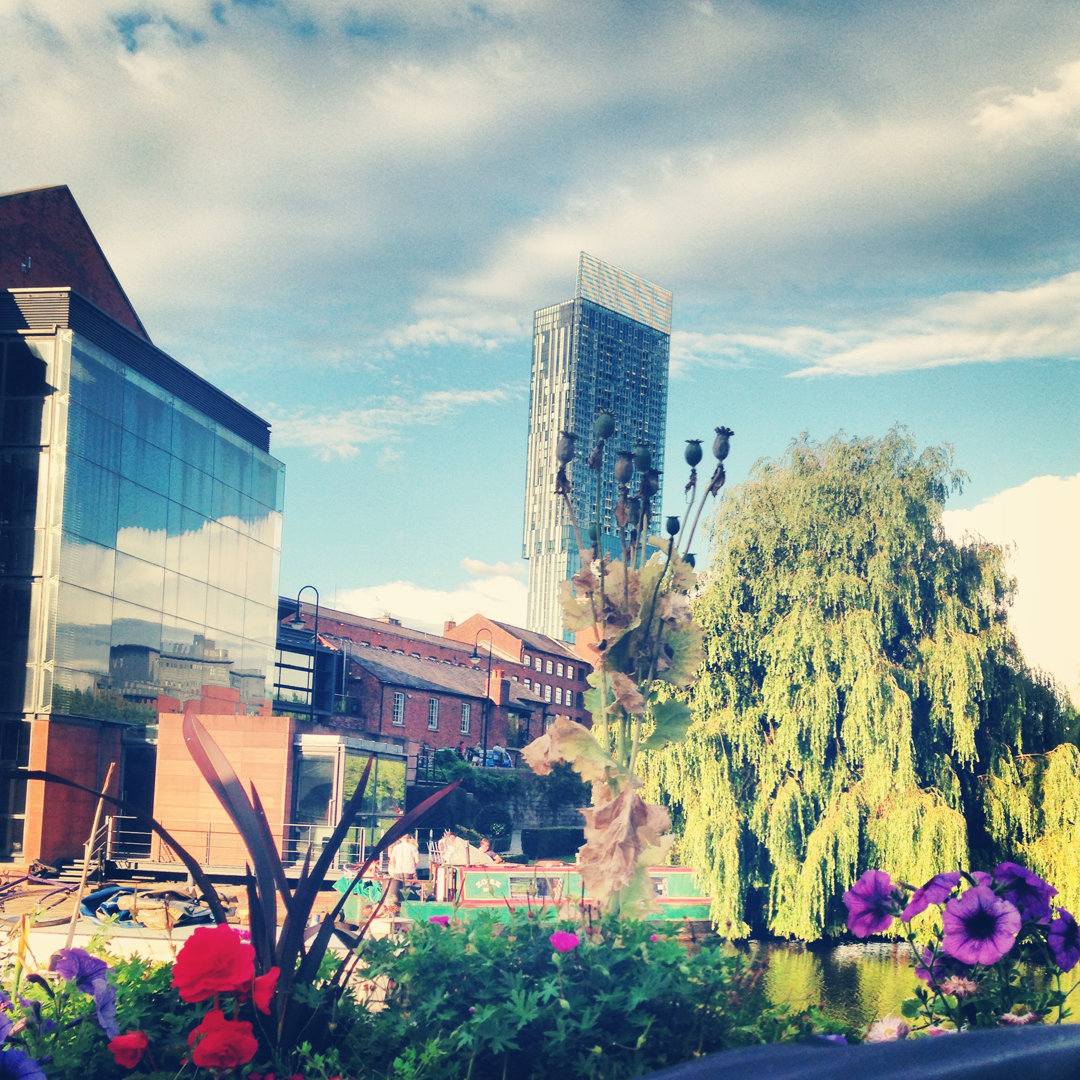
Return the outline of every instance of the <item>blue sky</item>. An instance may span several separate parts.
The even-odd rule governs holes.
[[[674,290],[668,462],[677,462],[682,441],[724,423],[735,429],[728,483],[737,483],[757,458],[778,456],[798,433],[872,435],[904,423],[922,445],[948,440],[970,478],[948,525],[1016,545],[1017,630],[1028,656],[1080,692],[1080,574],[1073,553],[1080,514],[1080,4],[1050,0],[681,3],[272,0],[0,0],[0,191],[67,182],[155,342],[273,422],[273,451],[288,465],[281,592],[314,583],[327,603],[430,627],[482,610],[520,623],[525,617],[521,527],[532,311],[572,295],[578,252],[583,249]],[[671,467],[664,509],[678,512],[683,478]]]

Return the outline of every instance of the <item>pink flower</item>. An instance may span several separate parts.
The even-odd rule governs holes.
[[[1008,1012],[999,1018],[999,1024],[1003,1026],[1022,1026],[1041,1021],[1041,1014],[1034,1013],[1025,1004],[1017,1004]]]
[[[560,953],[566,953],[571,951],[577,947],[580,943],[580,938],[577,934],[567,931],[559,930],[550,935],[550,941],[555,950]]]
[[[906,1038],[910,1030],[908,1025],[903,1019],[890,1016],[878,1021],[871,1025],[867,1032],[866,1041],[871,1042],[893,1041]]]
[[[661,935],[655,934],[650,935],[650,940],[654,942],[662,940]]]
[[[450,919],[448,915],[436,915],[434,916],[430,916],[428,920],[431,923],[437,924],[445,928],[448,927]]]
[[[970,997],[978,991],[978,985],[975,981],[960,975],[953,975],[941,981],[940,986],[942,993],[956,997],[960,999]]]

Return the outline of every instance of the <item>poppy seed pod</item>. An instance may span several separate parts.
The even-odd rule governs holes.
[[[615,432],[616,419],[614,414],[607,410],[602,410],[596,414],[594,422],[594,435],[599,439],[607,439]]]
[[[633,450],[633,458],[634,464],[638,471],[643,473],[651,468],[651,451],[646,443],[640,442],[635,442]]]
[[[564,465],[570,462],[573,458],[575,450],[575,443],[576,437],[573,433],[566,431],[562,431],[558,439],[556,447],[556,458],[559,463]]]
[[[695,568],[696,562],[695,555],[692,553],[685,553],[684,560],[691,569]]]
[[[626,451],[618,451],[614,465],[614,475],[616,482],[620,485],[624,485],[628,484],[632,477],[634,469],[633,455]]]
[[[684,452],[684,457],[687,464],[694,468],[701,460],[703,455],[700,439],[688,439]]]
[[[640,493],[643,499],[647,500],[652,498],[656,494],[659,489],[659,481],[660,475],[658,471],[650,468],[642,476],[640,488]]]
[[[680,531],[680,522],[678,516],[670,516],[666,518],[665,529],[669,536],[674,536]]]
[[[732,430],[726,427],[718,427],[715,429],[716,435],[713,446],[713,453],[717,460],[722,461],[728,456],[730,437],[734,434]]]

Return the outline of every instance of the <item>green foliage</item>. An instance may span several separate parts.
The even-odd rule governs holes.
[[[343,1067],[358,1071],[361,1062],[375,1074],[402,1080],[473,1078],[623,1078],[676,1064],[698,1054],[731,1047],[799,1038],[814,1030],[811,1017],[769,1004],[762,991],[761,971],[745,957],[714,942],[699,950],[689,950],[673,937],[657,934],[654,925],[609,919],[568,952],[555,953],[550,938],[556,923],[517,913],[507,925],[486,919],[448,926],[415,924],[403,949],[400,942],[374,940],[365,946],[366,977],[391,980],[385,1009],[373,1014],[369,1024],[354,1028],[339,1047]],[[376,1062],[392,1062],[385,1074]]]
[[[728,495],[710,526],[717,556],[693,611],[705,634],[706,665],[689,698],[696,718],[686,741],[648,759],[648,792],[667,803],[680,832],[679,855],[698,869],[715,897],[713,918],[736,934],[755,929],[812,939],[842,926],[838,897],[868,866],[887,865],[906,880],[925,880],[937,867],[969,865],[972,850],[991,859],[1024,856],[1036,869],[1060,881],[1063,896],[1076,897],[1080,869],[1064,865],[1077,842],[1080,762],[1073,746],[1054,750],[1076,733],[1076,715],[1060,693],[1027,672],[1004,620],[1013,589],[998,548],[980,543],[953,544],[941,532],[941,513],[947,495],[962,479],[944,445],[917,452],[909,435],[897,429],[882,439],[796,440],[782,461],[758,463],[749,481]]]

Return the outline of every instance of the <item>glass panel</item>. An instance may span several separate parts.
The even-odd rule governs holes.
[[[103,363],[81,348],[72,346],[70,391],[73,402],[80,402],[90,409],[118,424],[122,423],[123,379],[118,370]]]
[[[207,627],[229,632],[239,637],[243,633],[244,617],[244,600],[241,596],[208,586],[207,590],[206,619]]]
[[[162,630],[160,609],[154,610],[115,600],[113,606],[113,621],[111,637],[112,650],[132,645],[160,652],[162,641]]]
[[[57,664],[79,670],[97,676],[104,676],[108,673],[113,607],[111,595],[90,591],[61,581],[58,593],[54,656]]]
[[[168,501],[163,497],[133,483],[125,478],[120,479],[117,548],[148,561],[164,564],[166,532],[168,517]]]
[[[122,438],[121,459],[121,471],[124,476],[161,495],[168,495],[170,484],[170,462],[168,453],[147,441],[138,438],[130,432],[125,431]]]
[[[112,548],[84,541],[65,532],[61,539],[60,576],[65,582],[108,595],[112,593],[115,577],[116,552]]]
[[[161,565],[147,562],[119,552],[116,556],[115,593],[116,597],[159,612],[163,604],[164,570]]]
[[[314,756],[307,754],[300,754],[297,761],[294,791],[292,821],[301,824],[329,824],[332,810],[334,779],[336,759],[330,756]]]
[[[171,449],[172,437],[172,409],[169,400],[158,395],[165,393],[158,388],[142,383],[134,373],[128,372],[124,384],[123,423],[125,430],[137,434],[140,438],[167,450]]]
[[[36,518],[39,472],[42,466],[42,457],[37,449],[0,451],[0,521],[9,526],[34,527]]]
[[[206,606],[206,588],[205,582],[166,570],[164,578],[164,611],[170,615],[199,624],[205,624]]]
[[[120,480],[116,473],[102,468],[78,456],[69,456],[67,460],[67,472],[65,483],[64,527],[73,533],[111,548],[116,544]]]
[[[209,474],[177,458],[173,458],[170,463],[169,495],[173,501],[178,502],[204,516],[211,515],[213,482]]]
[[[104,468],[117,472],[121,469],[122,430],[120,426],[73,401],[69,404],[68,417],[68,454],[77,454]]]

